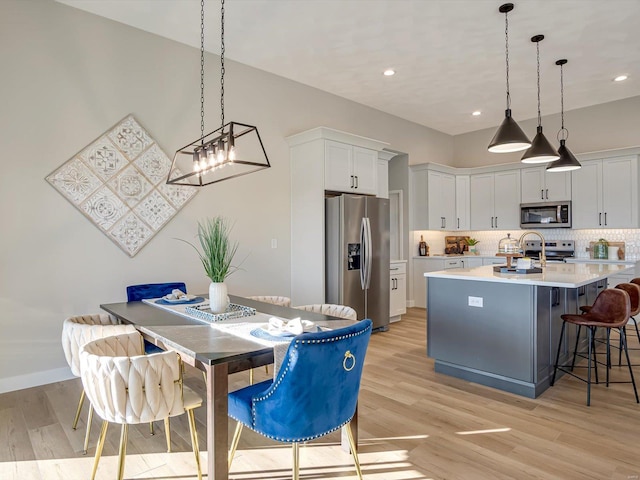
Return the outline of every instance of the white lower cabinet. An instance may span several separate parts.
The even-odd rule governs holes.
[[[392,322],[400,320],[400,316],[406,313],[406,263],[404,262],[391,262],[390,267],[390,321]]]

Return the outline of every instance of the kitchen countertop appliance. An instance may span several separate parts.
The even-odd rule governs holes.
[[[345,194],[325,199],[325,268],[326,302],[335,304],[346,305],[356,310],[358,319],[368,318],[372,320],[374,330],[388,330],[390,315],[390,230],[389,199]]]
[[[545,242],[546,258],[547,262],[553,262],[557,263],[564,262],[565,258],[575,258],[575,242],[572,240],[546,240]],[[542,242],[539,240],[529,240],[524,242],[524,255],[538,260],[542,249]]]

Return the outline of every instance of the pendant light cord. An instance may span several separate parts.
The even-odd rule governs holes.
[[[224,76],[225,72],[224,57],[225,53],[224,32],[224,22],[225,10],[224,5],[225,1],[221,0],[221,57],[221,95],[220,99],[221,113],[221,125],[223,128],[225,123],[224,118]]]
[[[201,104],[201,144],[204,145],[204,79],[204,0],[201,0],[201,38],[201,46],[200,53],[201,57],[200,62],[201,69],[200,73],[200,77],[201,83],[200,82],[201,94],[200,100]]]
[[[564,85],[563,78],[563,63],[560,63],[561,97],[561,128],[558,134],[558,140],[568,140],[568,131],[564,125],[564,90],[563,83]],[[566,62],[566,60],[563,61]]]
[[[510,99],[509,76],[509,61],[508,38],[508,12],[505,12],[505,50],[506,56],[505,54],[506,62],[506,93],[507,109],[510,109],[511,100]]]
[[[539,41],[536,42],[537,54],[537,97],[538,123],[538,127],[542,126],[541,125],[541,113],[540,90],[540,64],[539,45]]]

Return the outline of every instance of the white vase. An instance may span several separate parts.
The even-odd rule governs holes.
[[[210,310],[214,313],[221,313],[225,311],[230,302],[229,300],[227,286],[224,282],[211,282],[209,288],[209,298]]]

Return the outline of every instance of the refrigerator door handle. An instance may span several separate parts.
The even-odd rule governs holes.
[[[364,248],[366,257],[365,258],[366,271],[365,272],[366,277],[365,284],[364,288],[369,290],[371,282],[371,274],[373,257],[372,252],[372,242],[371,227],[369,218],[365,216],[366,233],[366,242]]]
[[[364,291],[365,287],[366,277],[365,278],[366,272],[366,219],[364,216],[361,220],[360,235],[361,254],[360,277],[361,287]]]

